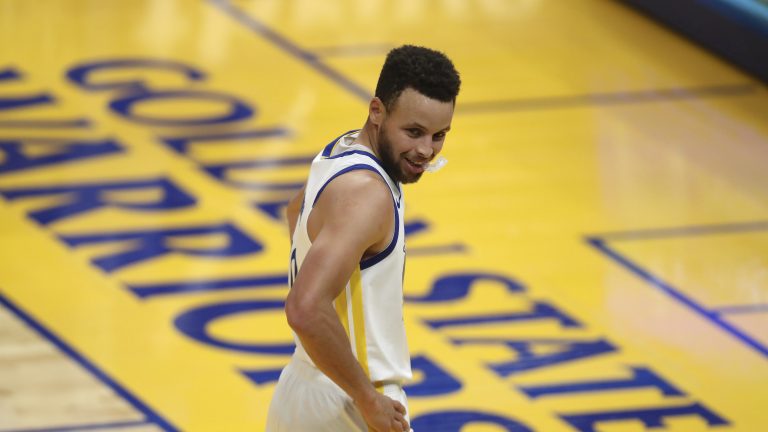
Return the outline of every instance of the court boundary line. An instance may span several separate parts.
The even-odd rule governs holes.
[[[619,252],[608,244],[610,240],[617,241],[665,238],[673,237],[672,233],[676,230],[680,231],[680,236],[687,236],[701,234],[727,233],[737,231],[745,231],[768,230],[768,221],[724,224],[718,225],[641,230],[618,232],[600,235],[586,236],[585,241],[604,255],[639,277],[650,285],[696,313],[728,334],[759,353],[768,359],[768,347],[763,344],[744,331],[722,318],[723,313],[719,311],[717,307],[709,308],[644,268],[627,256]]]
[[[99,368],[94,363],[78,352],[55,334],[37,321],[34,317],[10,300],[4,292],[0,289],[0,304],[8,310],[40,336],[56,347],[60,352],[73,361],[120,397],[145,417],[141,425],[151,424],[169,432],[179,431],[160,415]],[[52,429],[49,431],[58,430],[69,430],[67,429]],[[39,429],[44,432],[50,429]]]
[[[136,421],[134,422],[127,422],[99,423],[64,426],[26,429],[14,429],[10,430],[0,429],[0,432],[74,432],[98,429],[109,429],[113,428],[122,429],[152,425],[152,422],[142,421]]]
[[[715,313],[722,314],[753,314],[764,313],[768,312],[768,304],[752,304],[750,305],[736,305],[718,306],[717,308],[713,309]]]
[[[451,243],[449,244],[444,244],[428,246],[417,246],[407,247],[407,251],[408,257],[417,257],[451,254],[462,254],[467,253],[469,248],[466,244],[460,243]]]
[[[735,223],[728,223],[709,225],[692,225],[675,227],[659,228],[651,228],[639,230],[608,232],[597,234],[593,234],[588,238],[596,238],[626,241],[632,240],[657,239],[669,237],[694,236],[707,235],[753,231],[768,230],[768,220],[764,221],[755,221]]]
[[[757,83],[750,83],[716,85],[699,87],[683,87],[661,88],[632,91],[626,91],[538,97],[489,101],[465,102],[457,106],[457,114],[470,115],[474,114],[533,111],[540,110],[577,108],[602,106],[630,105],[706,98],[711,97],[735,97],[755,94],[760,87]]]

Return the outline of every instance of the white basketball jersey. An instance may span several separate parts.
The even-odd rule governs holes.
[[[334,140],[313,160],[308,178],[302,207],[293,236],[290,267],[292,284],[311,245],[307,230],[307,222],[313,207],[325,187],[336,177],[353,170],[368,170],[378,173],[391,190],[395,212],[395,226],[393,238],[386,249],[374,256],[361,260],[344,289],[335,300],[334,307],[349,338],[352,351],[372,381],[393,381],[402,382],[412,378],[409,355],[403,319],[403,282],[405,258],[404,225],[403,219],[404,207],[400,185],[389,177],[374,154],[364,146],[352,143],[360,131],[352,131]],[[297,347],[295,355],[313,364],[298,338],[295,337]]]

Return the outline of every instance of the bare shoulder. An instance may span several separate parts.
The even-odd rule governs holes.
[[[356,170],[341,175],[330,182],[319,196],[310,216],[310,237],[321,228],[333,231],[341,230],[363,236],[370,241],[375,242],[386,236],[391,230],[394,209],[393,204],[393,198],[389,187],[378,173],[367,170]]]
[[[321,195],[319,200],[322,200],[324,195],[338,204],[351,205],[359,204],[380,209],[384,206],[392,206],[392,195],[388,186],[378,173],[367,170],[356,170],[344,174],[331,181]]]

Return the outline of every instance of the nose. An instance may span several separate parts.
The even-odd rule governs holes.
[[[430,160],[434,153],[434,149],[432,145],[431,139],[421,139],[416,147],[416,151],[419,157],[425,160]],[[431,138],[430,136],[425,138]]]

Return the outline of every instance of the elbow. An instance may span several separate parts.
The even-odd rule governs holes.
[[[299,335],[304,334],[311,325],[311,320],[312,314],[310,308],[298,301],[293,297],[289,296],[286,302],[285,311],[288,323],[295,333]]]

